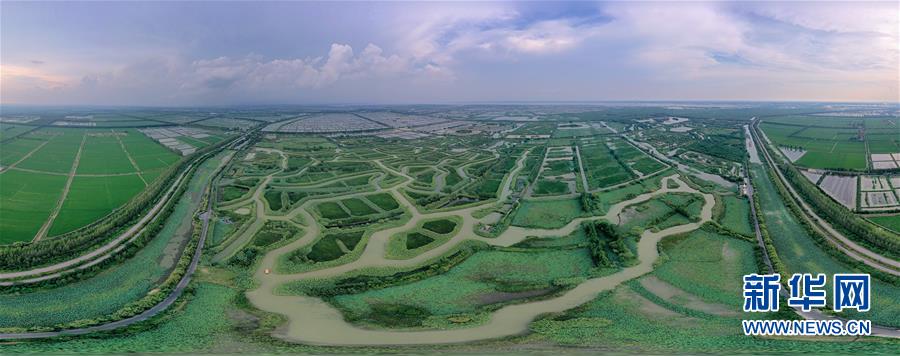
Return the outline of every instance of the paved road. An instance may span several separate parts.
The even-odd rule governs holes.
[[[755,192],[751,183],[751,177],[749,167],[745,168],[745,181],[747,185],[748,195],[750,199],[751,215],[754,225],[756,236],[762,250],[766,265],[768,266],[769,273],[776,273],[773,267],[767,250],[764,243],[756,213],[756,209],[753,199]],[[806,320],[842,320],[846,321],[846,319],[835,317],[814,309],[808,312],[804,312],[801,308],[794,308],[795,312]],[[872,324],[871,336],[895,338],[900,338],[900,329],[881,326]],[[754,149],[751,158],[757,153]],[[752,145],[752,139],[746,145]],[[789,292],[789,286],[784,289]]]
[[[148,213],[141,218],[138,222],[120,235],[106,244],[88,253],[72,259],[52,265],[19,272],[0,273],[0,280],[7,279],[15,279],[32,276],[36,276],[68,269],[74,266],[97,258],[111,250],[124,241],[131,238],[141,231],[151,220],[155,218],[165,205],[172,197],[176,189],[180,184],[191,167],[189,166],[177,179],[165,194],[162,199],[153,206]],[[0,284],[5,285],[6,282]]]
[[[763,155],[764,161],[774,169],[777,178],[784,184],[792,198],[800,206],[805,219],[820,230],[824,230],[823,236],[835,247],[850,257],[882,271],[900,277],[900,262],[874,252],[854,242],[836,230],[827,222],[816,214],[783,175],[765,146],[767,139],[758,127],[759,120],[755,120],[751,125],[751,129],[759,143],[759,148]]]
[[[768,268],[768,273],[775,273],[775,271],[769,256],[761,231],[757,216],[756,207],[754,201],[754,196],[755,192],[751,183],[749,175],[749,169],[746,170],[745,182],[747,186],[747,194],[750,202],[751,214],[754,226],[755,234],[760,248],[763,253],[764,261]]]
[[[36,339],[63,336],[82,335],[95,332],[112,330],[132,325],[150,319],[164,311],[172,305],[181,296],[188,285],[199,263],[205,242],[208,235],[209,222],[212,217],[212,210],[215,203],[215,196],[212,192],[211,184],[207,182],[206,189],[210,196],[206,211],[200,215],[202,222],[201,234],[190,264],[181,279],[169,295],[160,303],[137,315],[124,319],[100,325],[59,331],[23,333],[0,333],[0,340],[23,339]],[[220,167],[224,167],[225,159]]]
[[[67,175],[67,180],[54,208],[49,216],[34,237],[32,241],[38,241],[46,236],[51,226],[58,215],[69,192],[77,170],[86,140],[87,135],[83,135],[82,140],[74,159],[69,172]]]

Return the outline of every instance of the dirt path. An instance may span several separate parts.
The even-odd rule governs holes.
[[[254,276],[260,286],[246,294],[251,303],[263,310],[284,315],[288,320],[288,325],[275,336],[292,342],[335,345],[373,345],[453,343],[497,338],[527,332],[528,323],[541,314],[566,310],[591,300],[600,292],[614,288],[623,282],[652,271],[654,261],[658,258],[657,242],[665,236],[692,231],[711,219],[715,200],[712,195],[698,192],[674,176],[665,177],[658,191],[643,194],[612,206],[604,216],[575,219],[565,226],[557,229],[531,229],[511,227],[496,238],[484,238],[471,233],[479,220],[471,215],[484,204],[456,210],[422,213],[399,193],[398,189],[413,181],[409,175],[391,169],[376,161],[381,168],[408,179],[405,183],[377,191],[390,193],[412,216],[403,225],[377,231],[371,235],[362,254],[354,261],[334,267],[290,274],[278,274],[277,263],[280,256],[312,243],[320,232],[320,228],[306,208],[318,200],[309,200],[288,214],[287,218],[302,216],[309,228],[301,238],[265,254]],[[507,306],[493,313],[487,323],[470,328],[449,330],[403,331],[373,330],[360,328],[345,322],[340,312],[319,298],[304,296],[289,296],[277,295],[276,290],[282,284],[300,280],[332,277],[361,269],[374,267],[413,268],[445,254],[465,240],[477,240],[499,246],[508,246],[533,236],[564,236],[576,230],[582,221],[601,219],[618,222],[618,214],[624,208],[670,192],[683,192],[703,195],[705,201],[699,222],[672,227],[658,232],[646,231],[642,234],[638,247],[641,262],[636,266],[626,268],[612,275],[588,280],[561,296],[541,301]],[[463,222],[458,234],[442,245],[407,260],[390,260],[386,258],[386,247],[391,236],[414,227],[424,219],[432,219],[449,216],[461,216]],[[513,179],[524,166],[527,151],[517,161],[517,166],[505,177],[499,199],[509,198]],[[668,188],[670,179],[678,184],[678,188]]]
[[[835,229],[817,214],[813,210],[786,179],[770,154],[766,144],[771,142],[758,126],[759,120],[750,125],[759,143],[759,148],[766,164],[773,168],[776,174],[776,178],[785,185],[791,198],[799,205],[803,213],[801,218],[808,222],[815,228],[823,232],[822,234],[830,244],[852,258],[891,275],[900,276],[900,262],[879,254],[862,246],[851,240]]]
[[[78,265],[101,258],[109,252],[114,252],[118,250],[116,247],[125,241],[129,241],[138,235],[149,222],[153,220],[172,197],[177,188],[180,186],[191,166],[188,166],[169,188],[163,196],[139,221],[117,237],[106,244],[81,256],[62,262],[47,266],[24,271],[0,273],[0,280],[18,279],[26,277],[37,276],[66,270]],[[0,282],[0,286],[7,285],[11,285],[10,282]]]
[[[87,327],[56,331],[21,333],[0,333],[0,340],[29,339],[36,339],[89,334],[94,332],[115,330],[148,320],[165,311],[175,303],[187,288],[200,261],[206,239],[209,233],[209,225],[215,198],[211,186],[208,182],[203,190],[210,195],[210,203],[207,204],[206,211],[200,215],[202,223],[199,240],[186,271],[168,296],[156,305],[136,315],[123,319],[99,325]],[[222,161],[218,168],[223,167],[233,155],[228,155]]]
[[[588,184],[587,178],[585,174],[584,167],[581,154],[579,145],[575,145],[575,154],[578,160],[579,169],[583,188],[583,191],[587,192],[591,190]]]
[[[31,169],[16,167],[11,167],[8,169],[14,170],[32,173],[48,175],[65,176],[70,176],[72,172],[68,173],[64,173],[47,171]],[[104,177],[121,176],[125,176],[140,175],[140,172],[129,172],[125,173],[119,173],[97,174],[75,174],[74,177]]]
[[[46,236],[49,230],[62,207],[71,187],[71,185],[74,179],[77,168],[79,164],[84,145],[86,141],[87,135],[83,135],[81,142],[69,172],[68,177],[61,195],[58,200],[56,205],[48,218],[34,237],[32,241],[37,241]]]
[[[284,171],[287,167],[287,156],[281,150],[262,148],[254,148],[267,153],[278,153],[282,159],[280,169],[266,176],[247,201],[252,201],[255,205],[255,216],[254,220],[249,227],[242,232],[240,236],[230,243],[221,251],[211,258],[213,262],[219,262],[231,257],[236,252],[242,248],[262,227],[266,221],[267,215],[265,211],[265,204],[261,198],[266,188],[276,174]]]
[[[149,185],[141,173],[142,171],[136,162],[131,155],[122,141],[120,135],[114,134],[123,151],[137,173],[139,177],[142,181],[144,183],[145,187]],[[115,133],[114,129],[111,131]]]
[[[8,166],[0,167],[0,173],[11,168],[15,168],[18,164],[22,162],[49,143],[55,136],[54,136],[49,139],[45,141],[30,151],[20,159],[13,163]]]

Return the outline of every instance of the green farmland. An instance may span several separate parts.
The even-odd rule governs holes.
[[[0,243],[31,241],[45,224],[49,224],[47,236],[59,235],[91,223],[127,202],[151,183],[168,167],[179,159],[178,155],[135,130],[115,130],[41,128],[0,143],[0,150],[4,166],[0,176],[0,204],[10,207],[0,217]],[[50,222],[51,212],[59,207],[58,215]]]
[[[900,140],[897,135],[897,119],[876,118],[858,119],[815,116],[790,116],[765,119],[761,127],[768,137],[779,146],[799,147],[807,152],[794,163],[803,167],[823,169],[840,169],[863,170],[867,168],[867,152],[872,154],[883,153],[900,153]],[[861,131],[864,140],[858,139]]]
[[[0,349],[4,353],[53,353],[318,354],[375,353],[382,354],[536,352],[540,353],[719,354],[893,354],[900,343],[883,335],[859,337],[757,337],[743,335],[742,320],[789,320],[802,318],[783,301],[778,313],[744,313],[743,276],[767,271],[767,255],[786,273],[873,273],[872,309],[867,312],[843,311],[837,317],[870,320],[882,330],[900,327],[900,286],[889,272],[876,271],[812,234],[779,193],[765,166],[748,154],[744,130],[762,116],[761,128],[778,146],[802,146],[807,152],[794,164],[810,175],[813,167],[872,177],[846,187],[887,198],[895,189],[896,172],[867,173],[868,153],[890,151],[890,118],[864,116],[886,110],[874,104],[859,117],[814,116],[814,112],[834,110],[826,104],[690,103],[640,104],[314,106],[182,108],[60,109],[2,115],[5,120],[41,116],[32,123],[0,124],[0,255]],[[154,204],[133,198],[183,172],[190,177],[146,224],[134,225]],[[896,210],[855,211],[866,226],[896,228]],[[839,232],[850,229],[842,220],[824,218]],[[757,216],[763,233],[764,255],[754,227]],[[866,141],[852,140],[861,124],[867,131]],[[95,332],[86,325],[104,325],[116,330]],[[753,184],[755,200],[748,196],[746,174]],[[51,335],[47,338],[20,340],[18,335]],[[202,150],[182,156],[183,144]]]

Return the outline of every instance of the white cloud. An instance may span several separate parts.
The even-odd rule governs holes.
[[[789,4],[790,11],[784,10],[784,5],[775,3],[754,3],[750,10],[733,8],[730,4],[715,3],[641,4],[612,3],[605,10],[615,18],[604,34],[605,39],[624,39],[633,44],[632,53],[638,64],[675,78],[740,78],[746,75],[765,76],[778,79],[816,77],[822,79],[831,77],[868,79],[880,76],[894,80],[897,66],[897,49],[896,32],[878,32],[888,27],[882,24],[892,21],[881,16],[873,17],[875,23],[867,27],[861,19],[839,21],[843,7],[818,8],[819,4]],[[897,30],[898,22],[893,18],[893,30]],[[867,10],[856,15],[862,16],[872,12]],[[771,15],[770,19],[786,22],[782,24],[766,19]],[[791,25],[810,27],[805,29]]]
[[[155,100],[160,103],[176,101],[184,103],[258,99],[290,102],[297,98],[363,94],[369,87],[396,88],[399,97],[422,97],[422,86],[432,86],[434,100],[453,100],[473,93],[466,85],[479,86],[486,98],[508,92],[536,93],[547,89],[544,82],[529,88],[527,79],[503,80],[500,75],[517,75],[515,66],[508,66],[499,74],[480,70],[483,62],[525,62],[539,57],[540,69],[544,77],[559,78],[557,99],[564,99],[570,83],[586,81],[579,93],[602,91],[615,84],[586,79],[636,74],[624,84],[645,88],[652,86],[686,88],[692,85],[731,89],[735,94],[745,89],[751,99],[754,91],[823,93],[828,88],[880,98],[897,97],[898,56],[900,39],[897,3],[864,4],[846,3],[654,3],[615,2],[598,5],[595,13],[583,9],[575,16],[534,18],[536,12],[525,11],[531,3],[409,3],[373,22],[371,33],[355,31],[353,35],[303,58],[233,54],[216,58],[217,52],[192,57],[179,51],[137,46],[134,51],[115,51],[132,55],[126,59],[107,56],[60,58],[25,52],[27,61],[3,64],[2,83],[5,98],[53,97],[58,102],[132,101]],[[596,67],[574,68],[557,63],[579,62],[573,55],[598,57]],[[53,59],[44,64],[32,62],[33,58]],[[502,85],[516,81],[516,89]],[[719,92],[708,92],[707,96],[714,99]],[[353,101],[355,97],[334,98]],[[672,90],[680,95],[689,91]]]
[[[419,65],[409,58],[403,58],[395,54],[386,56],[381,48],[373,44],[367,45],[360,54],[356,54],[350,45],[333,43],[326,57],[265,60],[257,56],[249,56],[242,58],[221,57],[216,59],[194,61],[186,71],[184,84],[180,89],[193,94],[201,94],[207,92],[234,92],[256,90],[285,90],[322,88],[343,80],[351,80],[369,78],[382,78],[394,76],[427,76],[440,70],[438,66],[430,64]]]

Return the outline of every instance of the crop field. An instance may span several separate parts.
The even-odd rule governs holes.
[[[0,331],[52,329],[62,324],[89,324],[148,307],[135,302],[168,295],[166,277],[182,271],[200,232],[208,232],[189,284],[176,302],[149,319],[115,331],[34,341],[0,341],[3,353],[253,353],[416,353],[429,352],[490,354],[502,350],[646,354],[895,353],[897,342],[880,338],[776,338],[743,336],[740,320],[798,318],[783,304],[779,313],[743,313],[742,277],[763,269],[744,178],[751,175],[763,227],[787,273],[851,273],[868,271],[816,241],[778,193],[762,164],[748,160],[744,128],[754,116],[762,118],[762,130],[821,188],[856,209],[856,216],[900,232],[897,207],[900,179],[894,171],[872,172],[871,163],[896,159],[887,152],[896,148],[894,107],[871,104],[877,116],[841,117],[811,113],[851,110],[837,104],[804,103],[615,103],[603,104],[398,105],[169,108],[51,110],[38,114],[16,111],[0,116],[0,246],[0,253],[42,256],[33,246],[49,245],[66,251],[33,265],[37,269],[76,257],[68,248],[78,243],[78,256],[104,242],[86,241],[78,229],[101,219],[197,156],[172,145],[170,138],[213,155],[202,163],[161,220],[147,225],[151,233],[94,267],[47,283],[0,288]],[[869,320],[881,327],[900,328],[900,287],[895,280],[873,273],[871,311],[842,311],[838,317]],[[114,237],[132,226],[112,226]]]
[[[791,116],[766,119],[761,127],[769,138],[779,146],[798,147],[807,152],[794,163],[803,167],[824,169],[828,168],[862,170],[867,168],[867,151],[872,154],[893,153],[900,152],[900,142],[897,138],[897,119],[871,118],[866,119],[813,116]]]
[[[123,150],[118,138],[114,136],[93,136],[86,140],[82,153],[83,158],[79,162],[76,174],[107,174],[130,173],[139,171],[132,164],[128,156]]]
[[[31,152],[47,142],[47,140],[39,138],[24,138],[22,139],[12,139],[12,141],[1,143],[0,144],[0,165],[5,166],[11,165],[26,157]]]
[[[51,224],[47,234],[53,236],[77,229],[92,222],[125,203],[151,183],[169,166],[178,160],[178,155],[133,130],[41,128],[0,144],[0,151],[6,164],[0,174],[1,188],[0,205],[9,206],[0,217],[0,243],[32,240],[45,223]],[[51,222],[47,220],[60,201],[59,213]]]
[[[569,146],[555,146],[547,148],[546,155],[541,166],[539,174],[531,193],[532,196],[544,196],[565,195],[577,191],[577,162],[574,148]]]
[[[106,214],[121,205],[144,188],[144,184],[137,175],[126,175],[122,176],[86,177],[76,176],[72,183],[67,197],[61,208],[59,215],[49,231],[51,236],[67,232],[88,224]]]
[[[18,168],[57,173],[67,173],[71,170],[73,162],[78,152],[84,137],[83,133],[79,131],[59,130],[57,129],[53,130],[49,129],[33,133],[30,135],[39,136],[52,137],[52,139],[48,139],[46,144],[23,161],[15,166]]]
[[[51,175],[12,170],[0,173],[0,203],[3,207],[3,214],[0,214],[0,243],[10,243],[18,241],[30,241],[34,235],[49,216],[61,193],[66,182],[65,176]]]
[[[202,198],[198,195],[186,194],[175,204],[173,212],[165,222],[159,233],[133,257],[110,267],[89,278],[62,286],[25,293],[3,294],[0,298],[0,329],[16,326],[48,326],[80,320],[97,318],[110,314],[147,294],[175,265],[177,258],[171,254],[191,236],[192,212],[199,207]],[[190,182],[190,188],[200,189],[203,185],[218,161],[212,159],[207,161]],[[27,304],[30,308],[21,308]]]
[[[17,136],[26,132],[34,128],[29,126],[11,124],[0,122],[0,140],[3,140]]]
[[[759,165],[753,165],[752,170],[754,182],[757,182],[760,196],[760,201],[765,217],[765,223],[771,235],[779,237],[772,240],[781,259],[785,264],[789,273],[825,273],[829,275],[836,273],[850,273],[854,268],[844,265],[819,248],[780,199],[776,189],[768,179],[764,170]],[[892,326],[900,326],[900,321],[893,317],[900,313],[900,287],[888,283],[874,280],[872,290],[872,310],[865,315],[875,323]],[[848,316],[853,317],[853,311],[848,311]],[[826,288],[830,290],[830,281]]]
[[[900,215],[896,215],[892,216],[880,216],[870,217],[869,219],[878,224],[894,231],[900,233]]]
[[[584,166],[585,173],[588,179],[588,185],[591,190],[606,187],[625,182],[633,178],[633,173],[612,156],[612,153],[607,145],[602,142],[597,144],[581,146],[582,162]]]

